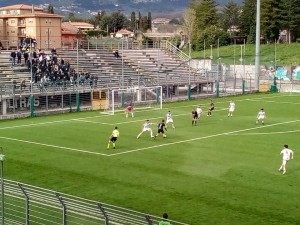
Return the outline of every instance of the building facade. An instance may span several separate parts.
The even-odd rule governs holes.
[[[42,8],[40,8],[28,5],[19,4],[17,5],[13,5],[0,8],[0,40],[2,44],[3,48],[16,49],[20,48],[22,40],[27,38],[37,40],[35,45],[37,48],[44,49],[61,48],[62,44],[61,35],[61,30],[62,16],[55,14],[44,13]]]

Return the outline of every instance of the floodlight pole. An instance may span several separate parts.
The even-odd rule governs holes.
[[[6,224],[5,223],[5,213],[4,196],[4,163],[5,155],[3,155],[3,149],[4,148],[0,147],[0,153],[1,169],[1,197],[2,201],[1,203],[2,219],[2,225]]]
[[[257,0],[257,6],[256,23],[256,43],[255,60],[255,89],[258,90],[259,90],[259,84],[260,66],[260,10],[261,0]]]

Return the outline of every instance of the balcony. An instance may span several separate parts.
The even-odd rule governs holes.
[[[18,37],[26,37],[26,34],[21,32],[19,32],[18,35]]]
[[[26,27],[26,22],[19,22],[18,25],[18,27]]]

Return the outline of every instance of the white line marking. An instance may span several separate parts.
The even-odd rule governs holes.
[[[259,133],[254,133],[238,134],[228,134],[231,135],[267,135],[280,134],[293,133],[300,132],[300,130],[294,130],[292,131],[285,131],[275,132]]]
[[[22,142],[25,143],[38,145],[67,150],[77,152],[85,153],[89,154],[105,156],[109,157],[114,156],[131,153],[144,150],[162,147],[163,146],[167,146],[182,143],[198,140],[207,139],[207,138],[216,137],[224,135],[231,135],[236,133],[250,130],[261,129],[267,127],[275,126],[278,125],[299,122],[300,120],[295,120],[293,121],[282,122],[280,123],[274,124],[257,127],[250,128],[239,130],[228,132],[220,133],[218,134],[201,137],[190,139],[175,142],[158,145],[137,149],[121,152],[120,153],[106,154],[97,152],[93,152],[85,150],[78,149],[60,146],[46,144],[18,139],[0,136],[0,139]]]
[[[86,120],[80,119],[76,119],[76,121],[84,122],[89,123],[99,124],[108,125],[113,125],[113,126],[121,124],[135,123],[138,122],[145,121],[145,119],[136,120],[132,120],[123,122],[116,122],[115,124],[105,123],[93,121]],[[189,113],[185,113],[183,114],[178,114],[172,116],[174,117],[183,116],[192,115]],[[161,117],[157,117],[149,118],[149,120],[162,119],[165,117],[163,116],[159,116]],[[228,108],[222,108],[218,110],[214,110],[215,112],[217,111],[221,111],[228,110]]]
[[[259,127],[255,127],[239,130],[228,132],[221,133],[207,136],[195,138],[169,143],[158,145],[142,148],[130,150],[122,152],[110,154],[108,154],[109,157],[114,156],[136,152],[145,150],[150,149],[177,144],[184,143],[192,141],[206,139],[219,136],[232,134],[236,133],[241,132],[258,129],[262,129],[262,128],[275,126],[285,124],[297,122],[299,122],[300,120],[292,120],[294,121],[290,121],[273,124],[261,126]]]
[[[16,141],[24,143],[39,145],[49,147],[62,149],[67,150],[79,152],[84,153],[92,154],[97,155],[108,156],[107,154],[95,152],[92,152],[84,150],[72,148],[59,146],[46,144],[30,141],[23,140],[19,139],[12,138],[0,136],[0,139],[2,139]]]
[[[300,103],[290,102],[285,102],[271,101],[263,101],[266,102],[270,103],[285,104],[300,104]],[[250,99],[246,99],[249,101],[255,101],[255,102],[260,100]]]
[[[90,119],[95,118],[108,117],[112,115],[106,115],[102,114],[104,115],[86,117],[76,118],[74,119],[60,120],[45,122],[28,124],[13,126],[4,127],[0,127],[0,130],[3,130],[16,128],[29,127],[43,125],[52,124],[56,123],[69,122],[83,119]],[[165,108],[166,110],[171,109],[182,108],[194,106],[200,105],[198,104],[194,105],[172,107],[169,107]],[[253,98],[259,100],[269,98],[281,97],[283,96],[267,96],[269,97]],[[236,100],[238,101],[251,100],[249,99],[239,99],[241,100]],[[145,112],[145,110],[141,111],[139,111],[135,113]],[[218,103],[227,103],[225,102],[215,102]],[[150,111],[152,111],[151,109]],[[105,124],[104,122],[103,124]]]

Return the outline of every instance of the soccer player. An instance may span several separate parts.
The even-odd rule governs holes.
[[[263,108],[258,112],[256,123],[257,125],[260,120],[263,125],[264,123],[265,118],[266,120],[266,114]]]
[[[287,162],[291,159],[293,159],[294,155],[294,153],[290,148],[289,150],[288,145],[284,145],[284,149],[280,152],[280,156],[281,154],[282,156],[283,157],[281,167],[277,170],[280,171],[278,172],[283,171],[283,174],[287,173],[286,172],[286,166]]]
[[[148,120],[147,119],[143,125],[143,128],[141,133],[139,133],[139,136],[138,134],[137,139],[146,131],[150,132],[151,139],[152,138],[154,138],[152,130],[150,126],[151,125],[153,124]]]
[[[114,127],[116,128],[113,130],[108,143],[107,148],[108,150],[110,147],[111,142],[113,145],[114,150],[115,148],[115,141],[116,143],[118,136],[119,138],[119,134],[118,127]]]
[[[196,110],[198,115],[197,119],[200,119],[201,113],[202,115],[202,110],[200,105],[199,105]]]
[[[235,109],[235,103],[232,101],[230,101],[229,106],[228,118],[230,115],[232,118],[233,114],[233,113]]]
[[[212,111],[213,111],[215,106],[214,105],[213,101],[211,99],[210,106],[209,107],[207,116],[212,116]]]
[[[172,123],[172,128],[175,128],[173,120],[172,115],[170,111],[168,111],[168,113],[166,115],[166,127],[167,129],[167,124],[170,123]]]
[[[125,110],[126,118],[128,118],[128,114],[131,113],[132,117],[134,117],[134,113],[133,112],[134,110],[132,105],[131,104],[127,106]]]
[[[192,113],[192,126],[195,125],[195,127],[197,123],[198,115],[196,110],[193,110]]]
[[[166,138],[166,133],[165,135],[164,130],[167,131],[167,130],[164,119],[158,124],[158,129],[157,133],[155,137],[158,137],[159,134],[162,134],[163,138]]]

